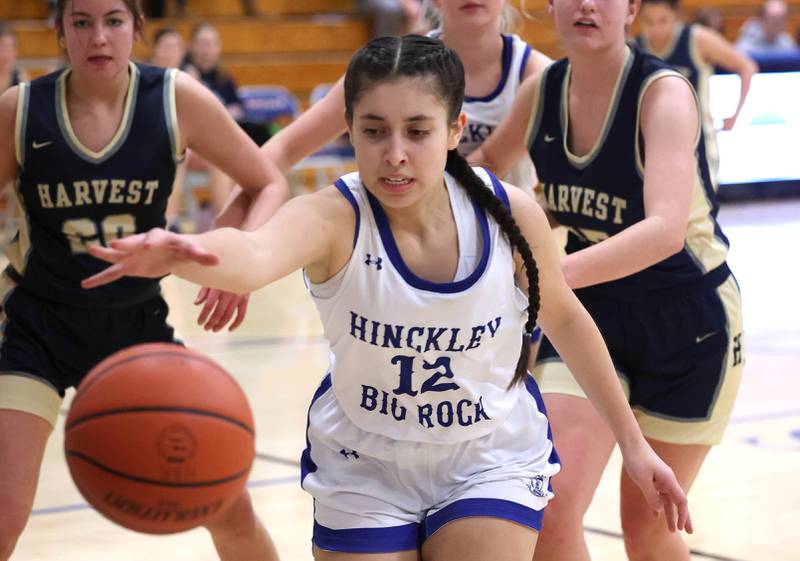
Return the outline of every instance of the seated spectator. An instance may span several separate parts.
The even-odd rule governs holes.
[[[172,28],[163,27],[156,30],[153,36],[150,61],[150,64],[166,68],[180,68],[184,65],[184,61],[186,54],[186,48],[183,38],[178,31]],[[193,67],[189,67],[190,73],[196,76],[197,72]]]
[[[419,0],[357,0],[357,11],[371,19],[373,37],[402,35],[410,32],[412,28],[419,18],[421,9]]]
[[[190,36],[189,55],[185,58],[183,68],[189,64],[197,70],[200,80],[213,92],[218,96],[235,120],[243,117],[243,108],[237,93],[237,87],[233,79],[221,66],[221,42],[219,32],[211,23],[199,23],[192,30]]]
[[[712,7],[699,8],[695,14],[694,23],[713,30],[721,35],[725,35],[724,19],[719,9]]]
[[[737,46],[744,51],[753,54],[770,54],[795,51],[796,43],[786,31],[786,27],[788,19],[788,6],[784,0],[766,0],[762,7],[758,18],[746,21],[742,27],[737,42]]]
[[[12,28],[0,20],[0,93],[26,79],[23,72],[16,67],[17,57],[17,37]]]
[[[186,55],[185,44],[183,38],[177,30],[165,27],[157,29],[153,36],[151,53],[149,63],[153,65],[168,68],[180,68]],[[176,229],[182,204],[183,190],[183,185],[186,178],[186,165],[182,164],[177,166],[172,191],[168,200],[166,212],[167,225],[171,229]],[[197,79],[197,71],[190,64],[183,69]]]

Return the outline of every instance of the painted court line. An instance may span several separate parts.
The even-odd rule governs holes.
[[[31,516],[39,516],[85,510],[92,509],[86,502],[35,509],[32,511]],[[284,477],[250,481],[247,485],[248,488],[256,488],[286,484],[291,483],[297,483],[299,480],[299,475],[285,476]]]

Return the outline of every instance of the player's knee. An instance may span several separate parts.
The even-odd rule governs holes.
[[[206,524],[206,528],[216,537],[250,533],[257,520],[252,504],[249,493],[245,490],[224,513],[213,519],[210,523]]]
[[[648,552],[652,552],[654,542],[662,532],[666,532],[666,523],[663,516],[656,518],[649,512],[644,512],[638,509],[631,509],[622,513],[621,522],[626,550],[630,559],[647,559]]]

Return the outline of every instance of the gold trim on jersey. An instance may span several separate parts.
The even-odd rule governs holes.
[[[167,125],[172,145],[173,158],[176,163],[180,163],[186,158],[186,150],[181,151],[181,140],[176,101],[176,84],[178,69],[168,69],[165,74],[165,112]]]
[[[635,131],[636,138],[635,147],[635,158],[637,170],[640,178],[644,179],[644,164],[641,155],[640,144],[639,139],[641,138],[640,127],[642,103],[646,92],[653,83],[662,78],[672,76],[678,77],[686,83],[690,89],[694,97],[699,121],[694,141],[696,146],[700,138],[702,123],[702,112],[696,92],[687,78],[677,71],[670,69],[662,69],[653,73],[646,78],[641,85],[637,102],[636,122]]]
[[[525,141],[529,153],[531,145],[539,131],[543,115],[543,111],[545,96],[541,94],[544,90],[548,74],[554,63],[550,63],[541,73],[535,88],[531,107],[532,109],[526,129]]]
[[[601,131],[593,146],[589,152],[582,156],[575,155],[568,146],[569,126],[569,111],[568,94],[571,75],[571,65],[568,64],[562,84],[561,103],[561,120],[563,148],[569,162],[575,168],[582,169],[589,165],[596,157],[604,144],[614,120],[618,107],[623,87],[634,61],[634,55],[632,50],[628,48],[627,58],[618,75],[606,113]]]
[[[91,161],[98,163],[117,150],[129,131],[133,116],[133,109],[138,83],[139,70],[133,62],[129,62],[129,71],[130,75],[123,113],[119,127],[107,145],[98,152],[93,151],[82,144],[75,134],[70,121],[67,104],[66,81],[72,69],[66,68],[58,78],[58,90],[59,94],[58,105],[59,124],[67,141],[78,153]]]
[[[705,274],[724,263],[728,252],[728,246],[716,236],[715,228],[716,222],[711,215],[712,205],[708,198],[706,191],[698,173],[696,175],[687,227],[685,247],[688,253]]]
[[[29,96],[29,84],[25,82],[18,84],[18,97],[15,120],[15,148],[16,160],[20,167],[24,167],[25,151],[25,143],[27,116],[27,112]]]
[[[690,27],[689,48],[690,57],[698,75],[697,80],[697,90],[702,118],[702,129],[710,177],[714,191],[718,190],[719,155],[716,136],[710,109],[710,99],[709,86],[710,78],[714,71],[712,65],[706,63],[700,55],[696,39],[696,26]]]
[[[30,240],[29,226],[28,224],[29,216],[26,211],[20,187],[19,178],[14,183],[15,199],[19,209],[18,231],[16,236],[7,246],[5,250],[5,254],[12,267],[20,274],[24,274],[27,264],[28,258],[32,248]]]
[[[712,205],[708,198],[705,186],[703,183],[699,165],[695,165],[692,196],[684,246],[688,254],[703,273],[707,273],[723,263],[727,255],[728,247],[723,241],[716,237],[715,228],[716,222],[711,215]],[[640,147],[639,137],[641,138],[640,127],[641,111],[644,97],[651,84],[664,77],[675,76],[687,83],[694,96],[700,122],[695,137],[695,146],[699,142],[702,126],[702,113],[696,93],[686,77],[674,70],[664,69],[651,74],[643,83],[640,90],[637,106],[635,155],[637,170],[643,180],[645,173]]]

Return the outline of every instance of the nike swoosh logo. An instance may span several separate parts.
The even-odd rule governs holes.
[[[717,333],[718,332],[714,331],[704,335],[696,337],[696,343],[700,343],[705,340],[709,338]]]
[[[53,143],[53,141],[47,141],[39,143],[35,141],[34,141],[32,145],[33,149],[39,149],[49,145]]]
[[[547,135],[547,133],[544,137],[544,141],[547,143],[554,141],[556,137],[555,136]]]

